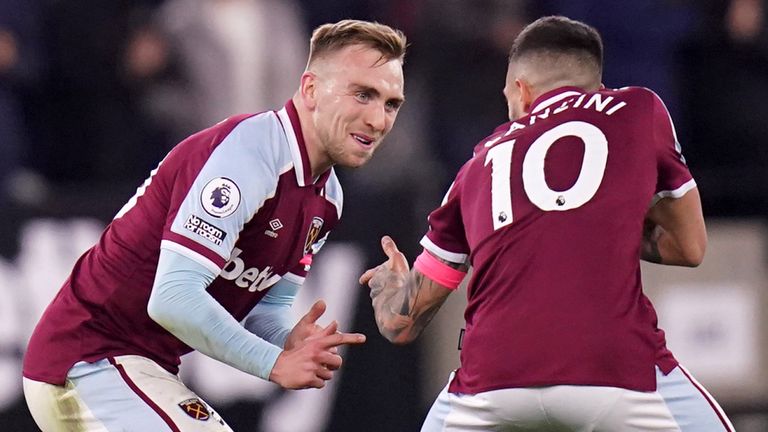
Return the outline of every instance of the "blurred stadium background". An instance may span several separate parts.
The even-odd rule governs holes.
[[[344,221],[332,237],[298,302],[302,311],[314,298],[325,297],[344,328],[369,334],[367,345],[347,351],[344,369],[332,386],[323,390],[286,393],[202,357],[189,356],[182,367],[189,383],[214,405],[238,432],[416,431],[431,402],[457,361],[456,341],[461,324],[462,294],[453,297],[418,344],[394,348],[378,335],[365,289],[355,283],[359,272],[381,260],[378,237],[392,234],[412,260],[417,254],[427,212],[437,204],[460,164],[470,156],[473,145],[506,118],[502,92],[507,50],[522,26],[541,15],[562,14],[588,22],[602,31],[606,48],[606,86],[642,85],[654,89],[665,100],[675,120],[683,150],[700,187],[710,235],[709,253],[700,269],[686,270],[644,266],[644,279],[667,331],[671,349],[721,402],[740,432],[768,431],[768,246],[768,25],[764,0],[325,0],[0,0],[0,430],[19,432],[36,431],[21,394],[20,365],[29,332],[75,262],[160,159],[179,140],[232,114],[278,108],[292,95],[304,65],[309,32],[319,24],[344,18],[375,19],[405,30],[411,44],[406,64],[406,104],[387,143],[369,165],[356,171],[340,170],[346,196]]]

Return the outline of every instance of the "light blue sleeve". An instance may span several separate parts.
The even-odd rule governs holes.
[[[215,253],[227,262],[244,227],[263,205],[265,201],[275,195],[280,171],[291,164],[281,150],[282,141],[274,135],[279,123],[273,114],[264,113],[242,121],[230,132],[212,152],[194,179],[174,218],[170,228],[171,232],[186,238]],[[190,255],[194,258],[200,255]]]
[[[301,286],[297,283],[282,278],[272,287],[261,301],[257,304],[243,321],[244,327],[255,334],[280,347],[284,347],[286,338],[292,329],[294,324],[291,318],[290,309]]]
[[[212,297],[207,293],[206,288],[213,280],[215,276],[208,268],[197,262],[178,253],[161,248],[157,272],[147,308],[150,317],[168,331],[184,343],[206,355],[252,375],[268,380],[272,369],[283,349],[270,343],[247,330]]]

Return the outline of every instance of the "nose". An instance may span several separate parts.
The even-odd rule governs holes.
[[[377,104],[372,106],[367,110],[366,115],[364,120],[367,126],[368,126],[376,132],[380,132],[385,130],[387,119],[387,115],[384,107]]]

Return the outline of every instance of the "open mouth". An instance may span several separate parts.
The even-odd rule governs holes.
[[[354,133],[350,135],[357,141],[361,144],[365,146],[369,146],[373,144],[374,140],[374,139],[365,135],[355,134]]]

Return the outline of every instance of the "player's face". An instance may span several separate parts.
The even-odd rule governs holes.
[[[328,165],[335,164],[350,167],[359,167],[367,162],[392,127],[404,98],[403,93],[404,81],[401,61],[397,60],[383,62],[378,51],[364,46],[351,45],[333,54],[317,68],[314,97],[313,124],[318,140],[320,155]]]

